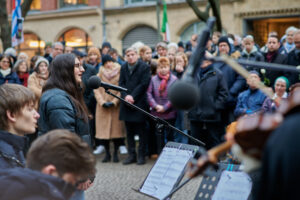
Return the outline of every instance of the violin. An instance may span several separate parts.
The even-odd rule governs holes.
[[[262,158],[263,149],[269,137],[272,133],[283,121],[285,116],[291,113],[300,112],[300,89],[297,89],[287,100],[283,100],[276,113],[272,114],[262,113],[258,113],[254,115],[244,116],[238,119],[236,126],[236,131],[233,135],[233,140],[229,140],[207,151],[206,154],[202,155],[195,163],[191,162],[188,165],[189,169],[186,174],[191,178],[192,178],[202,173],[207,167],[212,165],[216,165],[218,161],[218,157],[222,154],[230,150],[233,144],[236,143],[242,148],[243,152],[250,156],[259,160]]]

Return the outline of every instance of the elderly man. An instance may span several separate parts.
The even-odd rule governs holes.
[[[50,64],[54,58],[58,55],[63,53],[64,47],[62,43],[60,42],[55,42],[52,46],[52,53],[47,57],[46,58],[49,62]]]
[[[127,62],[123,64],[121,69],[119,82],[119,86],[129,89],[127,92],[121,92],[121,97],[125,99],[128,103],[133,104],[145,110],[148,108],[146,92],[150,81],[150,70],[149,66],[138,58],[138,54],[136,49],[131,47],[126,50],[125,54]],[[145,128],[145,115],[139,111],[132,108],[124,103],[121,103],[120,110],[120,120],[125,121],[125,126],[126,128],[129,156],[123,163],[124,165],[133,163],[137,161],[137,164],[141,165],[145,163],[146,137],[147,139]],[[135,135],[139,135],[138,161],[136,155],[136,147],[134,137]]]

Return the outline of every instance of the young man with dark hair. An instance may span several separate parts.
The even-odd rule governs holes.
[[[83,142],[77,135],[66,130],[59,129],[51,131],[35,140],[28,152],[27,157],[27,166],[29,169],[18,168],[6,170],[0,170],[0,199],[47,199],[51,200],[62,199],[68,199],[73,195],[76,186],[90,178],[90,174],[95,174],[95,167],[96,161],[87,143]]]
[[[27,134],[34,133],[36,128],[37,122],[39,115],[34,107],[35,99],[35,95],[27,88],[21,85],[13,84],[4,84],[0,86],[0,169],[3,169],[17,167],[24,167],[25,165],[24,150],[26,146],[26,140],[25,135]]]

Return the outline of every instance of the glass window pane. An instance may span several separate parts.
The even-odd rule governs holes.
[[[65,45],[67,46],[71,46],[76,48],[81,47],[92,46],[93,44],[90,37],[82,30],[80,29],[71,29],[67,31],[59,38],[59,41],[65,41]]]

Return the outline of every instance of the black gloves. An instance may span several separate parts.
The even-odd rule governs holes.
[[[107,102],[102,105],[104,108],[109,108],[114,106],[114,103],[110,102]]]

